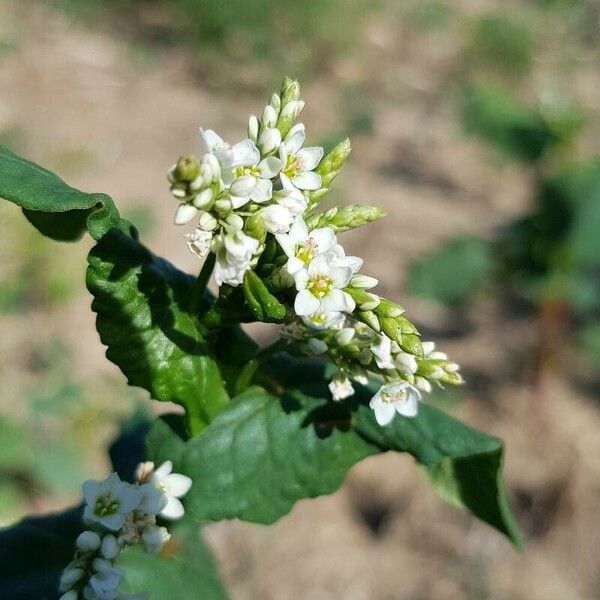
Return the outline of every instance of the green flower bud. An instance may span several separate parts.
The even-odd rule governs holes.
[[[292,79],[286,76],[282,83],[280,97],[282,107],[293,101],[299,100],[300,96],[300,87],[298,81]]]
[[[183,155],[178,159],[174,174],[175,178],[179,181],[186,182],[191,182],[195,180],[200,173],[200,165],[198,159],[192,155]]]
[[[343,232],[366,224],[381,218],[386,214],[384,210],[376,206],[362,205],[348,205],[341,208],[335,208],[319,214],[311,216],[307,221],[307,225],[310,229],[331,226],[336,233]]]
[[[375,310],[376,314],[379,316],[397,318],[404,313],[404,309],[399,305],[384,298],[381,298],[379,304]]]
[[[350,154],[351,152],[351,145],[350,140],[346,138],[329,152],[321,161],[315,170],[321,177],[323,187],[329,187],[331,183],[338,175],[344,163]]]
[[[266,237],[266,230],[264,222],[262,218],[257,214],[249,216],[245,221],[244,228],[245,233],[263,243]]]
[[[373,311],[360,311],[355,314],[356,317],[374,330],[378,332],[381,330],[380,322],[378,318]]]
[[[398,342],[400,346],[404,351],[414,355],[422,357],[424,353],[423,352],[421,341],[418,335],[414,334],[402,334],[402,341]]]
[[[439,378],[439,382],[454,385],[460,385],[464,383],[464,379],[462,377],[459,372],[444,372],[443,376]]]
[[[380,316],[379,321],[381,325],[381,330],[393,341],[397,342],[402,347],[402,330],[400,325],[395,318]]]

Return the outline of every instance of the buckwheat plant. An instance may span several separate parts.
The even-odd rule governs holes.
[[[57,240],[74,240],[87,230],[95,242],[89,254],[86,278],[100,340],[106,347],[106,357],[120,368],[130,385],[146,388],[152,399],[180,404],[182,411],[149,423],[144,449],[134,457],[141,463],[130,483],[114,473],[102,482],[88,481],[83,485],[84,511],[77,513],[75,556],[58,581],[62,600],[91,599],[186,597],[188,582],[202,598],[225,598],[225,592],[198,563],[207,561],[194,523],[234,518],[270,524],[289,512],[296,501],[334,492],[355,462],[389,450],[411,453],[444,499],[467,509],[520,545],[519,534],[509,508],[501,475],[502,443],[459,422],[423,401],[432,388],[462,384],[459,366],[422,337],[401,306],[377,293],[378,281],[364,272],[362,258],[348,254],[341,243],[342,233],[384,217],[384,212],[375,206],[352,204],[321,210],[320,206],[350,154],[350,140],[344,140],[328,152],[307,143],[305,126],[298,120],[305,105],[297,82],[287,78],[258,116],[251,116],[241,141],[229,143],[211,129],[200,129],[201,156],[181,156],[168,172],[169,189],[176,200],[174,224],[183,228],[182,241],[199,258],[199,275],[190,277],[143,246],[133,225],[122,218],[108,195],[78,192],[49,172],[3,149],[0,153],[0,195],[20,206],[28,220],[42,233]],[[279,324],[279,335],[271,345],[260,348],[239,325],[256,321]],[[219,291],[216,297],[206,288],[212,275]],[[151,554],[134,551],[137,544]]]

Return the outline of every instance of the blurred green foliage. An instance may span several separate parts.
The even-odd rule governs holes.
[[[498,70],[505,74],[522,75],[528,72],[532,64],[534,42],[529,28],[524,25],[501,14],[486,14],[474,23],[468,48],[468,54],[470,61],[474,64]]]
[[[106,0],[101,3],[96,0],[53,0],[57,5],[78,17],[86,19],[97,19],[99,12],[113,19],[115,27],[131,32],[133,28],[137,35],[154,43],[178,44],[183,43],[200,52],[198,57],[206,59],[208,53],[218,53],[221,58],[229,58],[244,62],[267,59],[271,67],[282,69],[317,71],[328,63],[330,59],[341,53],[347,54],[357,50],[356,40],[366,18],[382,4],[383,0],[320,0],[316,2],[300,2],[293,0],[174,0],[167,2],[156,0]]]
[[[460,237],[450,241],[410,266],[408,277],[408,292],[430,299],[437,300],[448,305],[455,305],[482,291],[491,278],[494,266],[494,261],[491,245],[482,240],[472,237]]]

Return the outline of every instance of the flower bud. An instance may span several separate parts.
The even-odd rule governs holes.
[[[274,234],[285,233],[289,230],[294,218],[291,212],[283,206],[277,204],[273,204],[263,208],[257,213],[263,221],[267,231]]]
[[[101,544],[101,540],[99,535],[95,531],[86,530],[81,533],[77,538],[75,544],[77,548],[83,552],[88,552],[97,550]]]
[[[206,186],[219,179],[221,175],[221,168],[218,160],[212,153],[207,153],[202,157],[202,161],[200,170]]]
[[[61,600],[78,600],[78,596],[77,591],[73,590],[69,590],[58,599]]]
[[[231,211],[232,207],[231,200],[227,198],[223,198],[216,201],[214,205],[214,209],[220,214],[226,214]]]
[[[381,330],[381,327],[379,319],[373,311],[359,311],[356,315],[358,318],[374,330],[378,332]]]
[[[346,327],[339,330],[336,334],[336,340],[339,345],[342,346],[349,344],[354,337],[355,333],[355,329],[351,327]]]
[[[277,149],[280,145],[282,140],[280,131],[276,128],[266,128],[261,134],[258,141],[259,148],[262,154],[266,155],[272,152]]]
[[[113,560],[118,555],[120,551],[120,547],[115,536],[111,534],[108,534],[103,537],[100,549],[100,552],[103,557],[108,560]]]
[[[200,165],[197,158],[191,155],[184,155],[179,158],[177,162],[174,175],[177,180],[185,182],[192,182],[200,173]]]
[[[398,317],[404,313],[404,309],[399,305],[386,299],[382,298],[375,312],[380,316],[386,317],[390,317],[394,318]]]
[[[186,197],[187,195],[187,191],[185,186],[181,184],[177,183],[171,186],[171,193],[174,197],[178,199],[182,199]]]
[[[142,541],[144,544],[146,551],[150,553],[155,553],[159,551],[166,542],[168,542],[171,536],[165,527],[150,525],[143,530],[142,537]]]
[[[271,106],[267,105],[263,112],[262,119],[263,127],[267,128],[271,128],[275,127],[277,123],[278,115],[277,111]]]
[[[59,589],[61,591],[66,591],[70,589],[75,584],[83,578],[84,574],[84,570],[79,567],[67,566],[63,571],[61,577],[60,576]]]
[[[328,154],[323,157],[316,170],[316,171],[321,177],[323,187],[329,187],[332,182],[338,175],[341,169],[351,152],[351,145],[349,139],[345,139],[331,150]]]
[[[355,391],[350,380],[346,377],[342,376],[336,376],[328,385],[333,400],[336,401],[342,400],[353,395]]]
[[[195,218],[199,211],[199,209],[192,205],[183,203],[179,205],[174,218],[174,223],[177,225],[183,225],[188,223]]]
[[[258,138],[259,124],[258,120],[256,116],[252,115],[249,119],[247,131],[248,137],[250,139],[256,144]]]
[[[256,185],[256,177],[249,175],[243,175],[237,178],[232,184],[230,188],[230,192],[232,196],[242,197],[246,197],[250,195],[254,189]]]
[[[319,355],[327,352],[328,346],[324,341],[317,338],[310,338],[308,341],[308,346],[311,352],[315,355]]]
[[[281,112],[277,120],[276,125],[281,132],[282,136],[286,135],[304,107],[304,102],[300,100],[290,102],[282,108]]]
[[[211,213],[203,211],[200,214],[198,222],[198,227],[205,231],[212,231],[216,229],[218,225],[218,221]]]
[[[197,208],[207,208],[211,203],[213,199],[213,190],[210,188],[206,188],[199,193],[192,201],[192,204]]]
[[[363,311],[369,311],[374,309],[378,306],[380,302],[380,298],[377,294],[367,293],[368,299],[359,304],[359,309]]]
[[[369,289],[374,287],[378,284],[378,280],[376,278],[365,275],[358,274],[353,276],[350,281],[350,285],[353,287],[363,289]]]
[[[191,192],[196,192],[203,188],[204,183],[204,179],[200,174],[199,176],[188,184],[188,187]]]
[[[286,105],[293,101],[299,100],[300,96],[300,87],[298,81],[292,79],[288,77],[285,77],[282,83],[281,92],[281,104]]]
[[[244,222],[243,218],[239,215],[235,214],[231,214],[227,217],[226,221],[228,228],[234,230],[242,230],[244,226]]]
[[[273,93],[270,100],[269,104],[278,112],[280,111],[281,105],[281,99],[279,95],[275,93]]]
[[[266,236],[266,228],[264,220],[257,213],[246,218],[244,229],[245,233],[261,242],[263,242]]]

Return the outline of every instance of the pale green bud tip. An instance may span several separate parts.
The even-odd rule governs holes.
[[[174,174],[177,180],[187,182],[191,182],[197,178],[200,173],[200,165],[197,158],[191,155],[184,155],[178,159]]]
[[[365,275],[359,274],[353,276],[349,284],[353,287],[364,289],[370,289],[374,287],[378,284],[378,280],[376,278]]]
[[[300,97],[300,86],[298,81],[292,79],[286,76],[283,81],[281,89],[281,103],[283,107],[290,102],[298,100]]]

